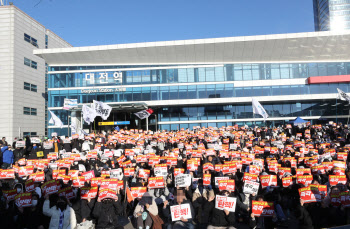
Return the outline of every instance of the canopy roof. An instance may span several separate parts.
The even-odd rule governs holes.
[[[34,54],[44,58],[47,63],[52,66],[107,65],[163,65],[188,64],[209,64],[240,63],[312,62],[331,62],[350,61],[350,30],[346,31],[331,31],[285,34],[234,37],[188,40],[169,41],[138,43],[96,46],[44,49],[34,50]]]

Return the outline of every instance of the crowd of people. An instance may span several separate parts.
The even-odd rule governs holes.
[[[76,135],[71,136],[46,138],[41,141],[32,138],[16,139],[11,146],[4,137],[0,142],[1,151],[0,190],[0,228],[56,229],[79,228],[124,228],[121,219],[127,219],[128,225],[138,229],[165,228],[183,229],[202,228],[219,229],[224,228],[253,228],[262,229],[290,227],[308,229],[329,227],[350,224],[349,161],[348,157],[350,136],[348,125],[331,123],[326,125],[319,125],[264,127],[233,126],[218,128],[204,128],[196,127],[191,130],[167,131],[118,130],[80,136]]]

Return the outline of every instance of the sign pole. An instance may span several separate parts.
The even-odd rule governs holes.
[[[336,105],[335,103],[336,107],[336,123],[338,123],[337,120],[338,116],[337,118],[337,99],[338,95],[336,98]]]

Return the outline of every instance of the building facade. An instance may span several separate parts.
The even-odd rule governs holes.
[[[72,46],[35,20],[13,5],[0,6],[0,77],[1,85],[0,96],[1,100],[0,105],[0,136],[5,136],[10,143],[16,137],[22,137],[27,135],[38,136],[45,136],[45,116],[47,116],[45,109],[45,105],[47,101],[45,81],[46,71],[45,60],[33,54],[33,50],[58,47],[70,47]]]
[[[96,100],[108,103],[114,108],[108,121],[130,121],[128,128],[147,128],[145,120],[139,121],[133,113],[139,109],[151,108],[155,111],[149,118],[148,123],[149,129],[174,130],[199,126],[211,126],[218,127],[239,124],[263,124],[263,118],[253,116],[251,101],[253,97],[260,101],[269,115],[266,125],[281,125],[300,116],[315,123],[331,120],[346,122],[349,114],[349,105],[337,99],[337,88],[349,93],[350,71],[350,55],[347,50],[350,46],[350,31],[341,33],[333,32],[322,32],[257,36],[145,43],[41,50],[36,50],[35,54],[45,59],[49,65],[48,78],[49,110],[53,111],[66,125],[61,129],[49,126],[49,134],[55,132],[67,136],[69,116],[80,120],[83,129],[92,130],[112,129],[115,125],[99,126],[100,118],[88,127],[82,120],[79,108],[71,113],[62,109],[64,98],[77,99],[79,104],[89,104]]]
[[[314,16],[315,27],[315,31],[335,31],[346,30],[350,29],[350,0],[313,0]]]

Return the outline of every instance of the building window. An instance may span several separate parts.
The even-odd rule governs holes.
[[[24,34],[24,40],[27,42],[32,44],[33,46],[38,47],[37,39],[36,39],[25,33]]]
[[[31,67],[35,69],[37,69],[37,62],[33,61],[31,61]]]
[[[32,115],[36,116],[37,114],[37,109],[35,108],[31,108],[31,115]]]
[[[31,60],[27,58],[24,57],[24,65],[29,66],[31,65]]]
[[[31,113],[31,109],[28,107],[24,107],[23,114],[26,115],[30,115]]]
[[[36,92],[37,92],[37,85],[31,84],[31,91]]]
[[[37,40],[32,37],[31,40],[31,44],[36,47],[38,47]]]
[[[30,90],[31,88],[31,84],[29,83],[24,82],[24,89],[26,90]]]
[[[23,137],[29,136],[29,137],[33,136],[37,136],[37,132],[23,132]]]
[[[28,42],[32,41],[31,40],[31,38],[28,34],[24,33],[24,40]]]
[[[45,47],[47,50],[48,46],[48,35],[45,35]]]

